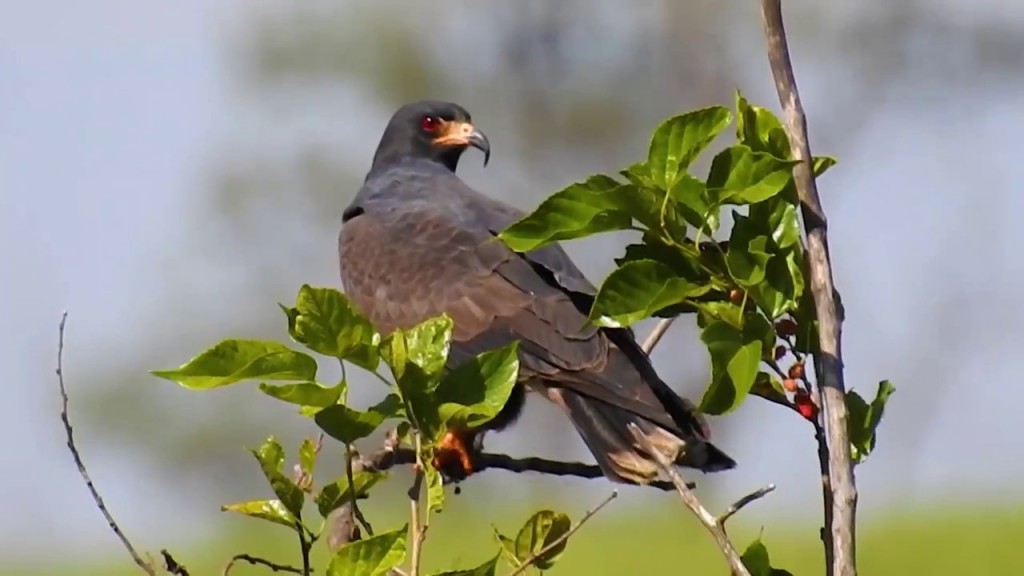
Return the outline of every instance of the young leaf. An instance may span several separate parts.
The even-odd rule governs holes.
[[[293,338],[319,353],[348,360],[369,370],[375,370],[378,364],[378,348],[381,337],[366,317],[356,311],[347,298],[337,290],[329,288],[316,288],[303,284],[296,298]]]
[[[442,379],[434,392],[442,424],[447,428],[472,428],[480,426],[495,417],[506,404],[516,382],[519,368],[517,341],[506,346],[480,354],[472,360],[462,364]]]
[[[321,410],[315,414],[314,419],[317,425],[327,434],[345,444],[350,444],[373,433],[384,420],[384,415],[371,411],[365,412],[349,408],[341,404],[335,404]]]
[[[320,513],[322,517],[327,518],[328,514],[346,502],[352,500],[352,486],[348,483],[347,474],[342,474],[340,478],[334,482],[324,485],[314,499]],[[354,494],[357,499],[363,497],[377,483],[387,478],[387,472],[379,471],[360,470],[353,473]]]
[[[333,387],[326,387],[316,382],[310,381],[276,386],[265,383],[259,383],[259,389],[267,395],[282,401],[303,406],[325,407],[336,404],[347,388],[347,384],[343,382]]]
[[[590,312],[590,319],[597,325],[607,327],[617,327],[626,326],[653,315],[659,310],[705,293],[709,290],[711,286],[695,284],[677,275],[675,271],[667,265],[653,260],[638,260],[625,263],[611,273],[601,286]]]
[[[315,469],[317,453],[316,448],[316,444],[314,440],[310,438],[305,438],[302,442],[299,449],[299,459],[300,467],[304,474],[312,478]]]
[[[837,160],[833,157],[825,156],[815,156],[813,159],[813,173],[816,178],[819,177],[831,167],[837,164]]]
[[[763,543],[758,539],[751,543],[741,556],[741,560],[752,576],[793,576],[789,571],[775,568],[771,566],[769,555],[767,550]]]
[[[259,500],[221,506],[221,511],[229,511],[238,513],[279,524],[294,529],[296,525],[297,520],[293,514],[278,500]]]
[[[730,275],[737,284],[745,288],[757,285],[764,280],[768,261],[771,257],[768,237],[759,233],[758,222],[753,220],[734,211],[733,216],[734,223],[726,256],[726,262]]]
[[[848,411],[848,434],[850,438],[852,457],[855,464],[859,464],[867,458],[874,449],[876,440],[876,430],[881,421],[887,401],[896,388],[887,380],[879,383],[875,399],[869,404],[858,394],[852,390],[846,392],[846,403]]]
[[[347,544],[338,551],[332,559],[327,572],[327,576],[378,576],[383,574],[402,563],[406,554],[406,540],[408,529],[408,524],[397,530],[378,534],[372,537]]]
[[[780,159],[787,160],[791,158],[791,151],[788,137],[780,121],[771,111],[765,108],[750,105],[738,90],[736,96],[737,118],[737,138],[740,143],[747,146],[756,152],[764,152],[772,155]]]
[[[632,217],[620,209],[615,199],[606,187],[608,181],[592,179],[581,183],[575,183],[545,199],[535,210],[512,224],[498,235],[513,250],[520,252],[530,251],[555,241],[579,238],[603,232],[629,229],[632,225]]]
[[[537,558],[533,562],[534,566],[541,570],[549,570],[564,550],[568,541],[564,540],[541,555],[542,551],[567,533],[571,528],[571,522],[567,515],[549,510],[541,510],[529,518],[519,531],[515,540],[515,556],[521,564],[537,553]]]
[[[434,573],[432,576],[495,576],[499,556],[497,555],[475,568],[460,570],[447,571]]]
[[[391,334],[381,346],[381,353],[394,374],[398,390],[412,422],[427,437],[433,438],[440,426],[436,400],[433,393],[446,363],[449,350],[452,327],[451,319],[443,315],[424,322],[408,330],[398,330]]]
[[[710,194],[704,182],[685,173],[679,176],[676,182],[670,189],[670,195],[678,204],[680,212],[685,221],[695,228],[703,230],[705,235],[710,235],[718,229],[720,223],[719,210],[714,204]]]
[[[764,201],[780,193],[792,181],[792,167],[796,162],[781,160],[765,152],[755,152],[745,145],[734,145],[722,151],[713,159],[707,180],[707,187],[712,190],[712,197],[722,204],[751,204]]]
[[[697,157],[731,121],[731,112],[723,106],[713,106],[669,118],[657,127],[651,139],[647,164],[652,180],[657,187],[666,190],[671,188],[680,174],[685,172],[688,167]]]
[[[310,356],[290,349],[280,343],[268,341],[227,339],[206,350],[176,369],[151,371],[155,376],[176,382],[187,388],[199,390],[224,386],[248,379],[283,380],[314,380],[317,369],[316,361]]]
[[[304,495],[301,489],[289,478],[283,474],[284,450],[272,435],[259,449],[250,450],[259,462],[263,472],[272,489],[286,509],[295,517],[299,517],[304,499]]]
[[[711,357],[712,369],[712,380],[702,399],[700,408],[702,412],[715,415],[726,413],[736,408],[747,396],[757,376],[765,343],[772,338],[772,325],[760,314],[746,316],[742,330],[722,321],[713,321],[704,328],[701,337],[706,344]]]

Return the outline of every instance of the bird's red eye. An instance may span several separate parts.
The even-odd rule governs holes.
[[[424,131],[431,132],[435,130],[439,126],[440,122],[436,116],[427,115],[422,117],[421,122],[421,126]]]

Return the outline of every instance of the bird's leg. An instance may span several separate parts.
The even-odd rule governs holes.
[[[477,431],[462,429],[457,429],[447,432],[436,447],[433,462],[434,467],[443,473],[446,478],[452,481],[457,482],[466,478],[474,472],[473,457],[477,451],[476,441]]]

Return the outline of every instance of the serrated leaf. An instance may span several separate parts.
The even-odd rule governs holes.
[[[314,500],[322,517],[327,518],[328,514],[346,502],[353,499],[352,489],[347,478],[347,474],[342,474],[340,478],[334,482],[324,485],[315,497]],[[370,488],[387,477],[387,472],[381,471],[374,471],[363,470],[354,472],[353,477],[355,497],[359,498],[367,494]]]
[[[279,524],[294,529],[296,526],[297,520],[293,514],[278,500],[259,500],[221,506],[221,510],[233,512]]]
[[[293,326],[292,337],[318,353],[348,360],[369,370],[375,370],[379,362],[378,349],[381,337],[366,317],[358,312],[340,291],[330,288],[315,288],[304,284],[299,291],[294,309],[297,313],[293,322],[289,313],[290,322]]]
[[[541,554],[543,550],[565,535],[571,528],[571,522],[567,515],[549,510],[541,510],[529,518],[519,531],[515,540],[515,556],[521,564],[535,554],[538,554],[532,564],[542,571],[550,569],[566,547],[567,539]]]
[[[610,231],[629,229],[632,225],[632,217],[620,209],[615,199],[604,186],[607,182],[602,180],[597,182],[590,181],[573,184],[545,199],[536,209],[512,224],[498,235],[513,250],[520,252],[530,251],[555,241],[574,239]]]
[[[766,548],[759,538],[750,544],[741,556],[741,560],[752,576],[793,576],[789,571],[775,568],[771,566],[769,555]]]
[[[408,524],[397,530],[381,533],[369,538],[351,543],[341,548],[332,559],[327,572],[328,576],[378,576],[385,573],[402,563],[406,554],[406,541],[408,529]]]
[[[848,413],[847,427],[851,445],[852,458],[855,464],[861,463],[868,457],[875,447],[877,428],[881,421],[887,401],[896,388],[890,382],[886,380],[879,383],[876,395],[870,406],[857,392],[851,390],[846,393],[846,402]]]
[[[759,314],[745,316],[743,328],[739,329],[723,321],[713,321],[704,328],[701,337],[707,346],[711,357],[712,371],[712,380],[702,399],[700,409],[704,413],[716,415],[728,412],[736,408],[745,399],[754,383],[757,376],[765,343],[772,338],[773,329],[770,323]]]
[[[647,163],[651,178],[656,186],[664,190],[670,189],[676,180],[727,125],[731,119],[731,112],[723,106],[713,106],[669,118],[661,123],[652,134]]]
[[[517,381],[519,365],[517,341],[506,346],[483,353],[462,364],[442,379],[434,393],[441,421],[445,428],[476,428],[494,418],[505,406]]]
[[[350,444],[373,433],[384,420],[384,415],[371,411],[361,411],[353,409],[341,404],[335,404],[321,410],[315,414],[314,419],[319,428],[332,437],[346,444]]]
[[[627,326],[648,317],[669,306],[680,303],[687,299],[706,293],[711,288],[707,285],[696,284],[678,276],[668,265],[652,260],[638,260],[625,263],[611,273],[601,286],[590,312],[590,320],[599,326],[610,327],[618,327]]]
[[[706,185],[718,204],[752,204],[764,201],[782,192],[792,180],[792,167],[796,162],[779,159],[765,152],[755,152],[745,145],[734,145],[722,151],[713,159]]]
[[[337,403],[340,397],[345,393],[347,386],[345,382],[333,387],[326,387],[316,382],[311,381],[281,385],[272,385],[265,383],[259,383],[259,389],[267,395],[282,401],[303,406],[326,407]]]
[[[440,572],[436,572],[431,576],[495,576],[499,557],[497,555],[477,567],[463,570],[456,570]]]
[[[768,153],[780,159],[791,159],[791,151],[788,137],[784,128],[778,118],[768,109],[752,105],[737,91],[736,96],[737,118],[737,140],[755,151]]]
[[[272,341],[230,339],[224,340],[196,356],[177,369],[151,371],[155,376],[176,382],[184,387],[197,390],[214,388],[252,379],[275,380],[314,380],[317,369],[316,361],[306,354],[292,350],[282,344]]]
[[[300,516],[305,494],[292,480],[283,474],[284,450],[272,435],[257,449],[250,449],[250,451],[258,461],[265,476],[275,494],[288,511],[296,517]]]

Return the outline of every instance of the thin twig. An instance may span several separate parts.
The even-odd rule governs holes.
[[[160,552],[164,560],[165,570],[170,574],[174,576],[191,576],[185,566],[176,561],[170,553],[166,549],[162,549]]]
[[[524,572],[540,558],[563,543],[578,530],[593,516],[618,496],[618,490],[613,490],[605,499],[592,509],[587,511],[579,521],[566,532],[543,548],[529,557],[508,576],[516,576]]]
[[[303,574],[301,569],[286,565],[277,563],[258,557],[247,554],[238,554],[232,558],[225,566],[221,572],[222,576],[228,576],[235,564],[243,561],[255,566],[256,565],[264,566],[274,572],[280,572],[296,574]]]
[[[815,355],[815,371],[821,390],[821,407],[828,443],[828,475],[831,480],[831,519],[826,521],[826,547],[831,549],[827,572],[828,576],[852,576],[856,574],[856,556],[855,533],[857,494],[847,428],[847,414],[841,350],[841,319],[838,314],[827,237],[827,221],[817,192],[804,113],[796,83],[788,48],[780,0],[762,0],[761,5],[769,61],[783,110],[793,158],[799,162],[793,171],[806,233],[810,290],[813,296],[818,321],[819,353]]]
[[[657,463],[662,472],[666,474],[672,481],[685,506],[691,511],[712,535],[731,568],[735,576],[751,576],[741,559],[740,555],[737,551],[717,518],[705,508],[693,492],[689,489],[677,470],[668,460],[650,441],[634,423],[628,425],[630,431],[643,449],[650,454]]]
[[[302,570],[301,574],[304,576],[308,576],[312,574],[310,559],[310,552],[312,547],[312,543],[306,537],[305,527],[302,523],[301,518],[297,519],[295,528],[298,535],[300,546],[302,561]]]
[[[68,314],[65,310],[62,315],[59,325],[59,336],[56,373],[61,397],[61,409],[60,416],[65,430],[68,448],[71,453],[79,472],[92,496],[95,503],[105,518],[110,528],[120,540],[138,566],[150,576],[156,576],[156,571],[151,564],[145,561],[135,549],[112,516],[94,485],[82,460],[73,438],[73,429],[70,423],[68,413],[69,398],[67,394],[63,374],[63,358],[65,327]]]
[[[724,528],[726,521],[749,504],[765,496],[776,489],[775,484],[769,484],[751,493],[744,496],[728,507],[726,511],[719,515],[715,521]]]
[[[659,342],[671,326],[677,317],[673,316],[674,317],[664,318],[659,321],[645,340],[641,347],[646,354],[650,354],[654,348]]]
[[[416,463],[414,481],[408,493],[410,504],[411,523],[410,527],[412,542],[410,576],[419,576],[422,550],[422,546],[425,539],[427,524],[425,520],[421,519],[421,506],[420,497],[425,471],[421,455],[421,443],[420,434],[417,429],[414,436],[415,440]]]
[[[346,444],[346,471],[348,483],[351,488],[351,509],[354,517],[357,519],[368,536],[373,536],[373,529],[369,522],[364,516],[358,506],[357,502],[354,478],[354,467],[359,465],[359,461],[353,461],[353,453],[358,459],[358,454],[354,449],[354,445]]]

